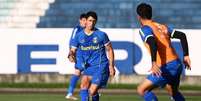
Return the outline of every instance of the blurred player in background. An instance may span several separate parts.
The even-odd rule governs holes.
[[[114,76],[115,72],[114,65],[114,54],[112,46],[110,41],[106,33],[99,30],[96,30],[95,25],[97,21],[97,15],[95,12],[91,11],[86,14],[87,21],[86,22],[86,26],[84,30],[77,34],[76,33],[75,39],[76,39],[72,45],[72,49],[74,55],[76,50],[80,50],[82,54],[78,57],[76,61],[79,66],[85,69],[84,70],[82,75],[83,75],[81,82],[81,89],[80,91],[81,101],[89,101],[90,96],[92,96],[92,101],[99,101],[99,97],[98,90],[102,87],[106,86],[109,76],[109,75]],[[106,49],[108,53],[108,59],[106,53]]]
[[[191,65],[189,56],[187,38],[186,40],[186,35],[182,32],[174,30],[168,26],[158,23],[152,20],[152,7],[148,4],[144,3],[140,3],[142,4],[138,5],[137,10],[138,18],[142,26],[140,30],[140,35],[146,46],[150,52],[151,56],[152,66],[150,70],[151,74],[147,76],[147,78],[138,86],[137,90],[138,94],[142,96],[143,97],[145,101],[158,101],[157,97],[155,95],[152,91],[152,89],[159,87],[163,87],[167,85],[171,88],[169,91],[175,101],[185,101],[184,97],[183,96],[179,91],[178,89],[180,80],[180,76],[182,71],[182,63],[179,59],[176,53],[171,44],[170,38],[175,38],[180,39],[183,50],[184,56],[184,62],[186,66],[187,69],[191,69]]]
[[[69,48],[69,53],[68,57],[69,61],[75,63],[75,72],[71,77],[68,89],[67,90],[67,95],[65,97],[66,99],[77,100],[78,100],[77,98],[73,96],[74,90],[78,81],[80,77],[81,73],[82,70],[80,68],[76,67],[76,60],[75,62],[76,58],[75,60],[76,56],[71,54],[73,54],[73,53],[70,48],[72,47]],[[73,46],[71,45],[72,43],[75,39],[75,35],[84,29],[86,22],[86,14],[84,13],[83,12],[80,16],[79,20],[79,24],[74,28],[71,36],[70,43],[69,41],[70,45],[68,46]],[[76,51],[76,55],[77,54],[81,53],[78,51],[80,50]]]

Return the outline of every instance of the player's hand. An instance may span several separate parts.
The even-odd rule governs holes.
[[[161,74],[162,73],[159,66],[155,63],[157,62],[152,62],[152,68],[148,71],[151,72],[153,73],[151,74],[158,76],[158,78]]]
[[[68,57],[69,61],[75,63],[75,56],[71,55],[68,55]]]
[[[186,69],[191,70],[191,61],[189,57],[190,56],[184,56],[184,63],[186,67]]]
[[[69,53],[68,57],[69,61],[75,63],[76,61],[75,55],[73,53]]]
[[[109,70],[110,76],[114,76],[115,75],[115,71],[114,66],[109,66]]]

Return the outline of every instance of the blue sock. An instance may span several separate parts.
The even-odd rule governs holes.
[[[73,94],[75,88],[78,80],[79,80],[79,76],[75,75],[72,75],[69,85],[68,90],[67,89],[68,94]]]
[[[158,100],[154,93],[150,91],[148,91],[143,95],[145,96],[143,96],[145,101],[158,101]]]
[[[179,92],[178,92],[174,95],[173,96],[174,100],[177,101],[185,101],[185,99],[183,95]]]
[[[97,93],[93,96],[92,97],[92,101],[99,101],[99,93]]]
[[[89,94],[88,89],[81,89],[80,91],[81,101],[89,101]]]

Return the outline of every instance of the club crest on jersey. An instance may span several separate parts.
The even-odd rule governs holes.
[[[93,39],[93,43],[97,43],[98,41],[97,42],[97,37],[94,37]]]
[[[80,42],[80,43],[84,43],[85,41],[83,38]]]

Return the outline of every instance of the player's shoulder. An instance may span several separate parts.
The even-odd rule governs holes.
[[[146,31],[152,31],[152,28],[150,26],[146,25],[145,25],[141,27],[141,30]]]
[[[168,24],[165,25],[168,30],[173,30],[174,28],[174,26],[172,25],[166,25]]]
[[[78,25],[73,28],[76,29],[79,31],[83,30],[84,28],[82,26]]]
[[[106,35],[106,32],[99,30],[95,30],[95,34],[96,33],[99,35]]]
[[[99,30],[96,26],[94,29],[95,31],[98,30]]]
[[[81,26],[77,25],[73,28],[73,30],[77,30],[81,28],[79,27]]]
[[[166,31],[164,32],[172,33],[174,29],[172,25],[164,24],[160,24],[159,27],[161,29]]]
[[[147,33],[152,33],[153,31],[151,27],[147,25],[143,25],[145,26],[142,26],[140,30],[142,31],[140,32]]]
[[[84,28],[78,24],[79,25],[77,25],[73,28]]]
[[[82,30],[78,32],[78,35],[81,35],[85,33],[84,30]]]
[[[84,30],[80,30],[82,31],[76,31],[78,32],[74,35],[77,37],[83,36],[84,32]]]
[[[155,24],[158,28],[163,29],[168,29],[170,26],[166,24],[160,23],[155,22]]]

